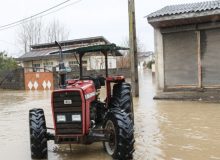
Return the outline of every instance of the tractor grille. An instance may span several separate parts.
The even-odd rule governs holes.
[[[61,134],[81,134],[82,132],[82,101],[81,96],[79,91],[71,91],[73,92],[68,91],[64,92],[54,92],[53,97],[53,101],[54,113],[56,125],[56,132],[58,135]],[[76,115],[75,114],[81,115],[81,121],[79,122],[73,122],[72,119],[72,115]],[[57,122],[57,115],[65,115],[66,119],[66,121],[64,122]]]

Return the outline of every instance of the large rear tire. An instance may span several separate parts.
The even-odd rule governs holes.
[[[134,145],[134,132],[132,120],[130,118],[129,114],[118,108],[112,108],[107,112],[103,126],[103,129],[107,131],[107,133],[111,135],[110,136],[109,141],[103,143],[105,151],[114,159],[121,160],[129,160],[133,159]]]
[[[33,109],[29,111],[29,119],[30,137],[30,144],[31,154],[31,158],[36,159],[46,159],[47,157],[47,134],[46,123],[44,113],[45,112],[41,109]]]
[[[125,111],[125,112],[130,114],[133,121],[134,123],[133,106],[133,99],[131,91],[131,85],[129,83],[123,82],[124,83],[119,83],[114,85],[113,88],[113,95],[111,99],[110,104],[109,106],[113,108],[119,108]]]

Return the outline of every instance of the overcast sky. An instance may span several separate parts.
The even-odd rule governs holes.
[[[103,36],[110,41],[117,44],[122,44],[128,36],[128,11],[127,4],[128,0],[82,0],[81,2],[54,13],[42,18],[42,20],[45,24],[49,21],[55,19],[59,20],[63,24],[68,28],[70,32],[69,39],[74,39],[90,37],[95,36]],[[144,47],[146,51],[154,50],[153,41],[153,28],[147,23],[147,19],[143,17],[149,14],[168,5],[186,3],[205,1],[205,0],[135,0],[136,10],[136,15],[137,35]],[[32,15],[42,11],[62,2],[66,0],[8,0],[6,1],[2,1],[0,7],[0,26],[13,22]],[[0,51],[6,50],[10,55],[16,57],[22,55],[21,48],[18,43],[17,37],[17,33],[18,27],[17,27],[6,30],[0,31]],[[69,4],[75,1],[77,0],[71,0]]]

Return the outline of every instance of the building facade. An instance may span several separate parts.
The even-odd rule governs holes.
[[[58,47],[54,44],[56,43],[47,43],[43,44],[39,44],[31,46],[31,50],[20,57],[17,60],[21,62],[22,67],[24,67],[26,72],[45,72],[52,71],[53,67],[56,67],[58,70],[58,66],[60,59],[59,55],[49,54],[51,53],[58,50]],[[103,37],[99,36],[101,37],[95,37],[65,41],[59,42],[64,50],[67,49],[72,49],[80,47],[93,45],[102,44],[109,44],[110,42]],[[105,57],[100,53],[96,53],[92,54],[88,54],[83,57],[83,67],[87,69],[88,70],[100,69],[104,69],[105,65],[102,61]],[[76,60],[75,55],[71,54],[64,54],[64,60],[65,66],[71,69],[78,67],[78,61],[77,63],[78,55]],[[111,68],[116,68],[116,58],[112,56],[110,56],[108,61],[110,69]]]
[[[205,2],[188,4],[167,6],[147,16],[148,22],[154,27],[155,47],[156,69],[156,74],[157,88],[161,91],[177,90],[220,89],[220,62],[219,64],[220,57],[220,1],[211,1],[209,2]]]

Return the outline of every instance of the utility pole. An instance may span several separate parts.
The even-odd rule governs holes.
[[[133,96],[138,97],[139,95],[139,87],[138,70],[138,65],[137,48],[136,32],[135,15],[135,5],[134,0],[128,0],[128,4],[129,20],[129,41],[130,51],[131,69],[131,82],[132,86]]]

